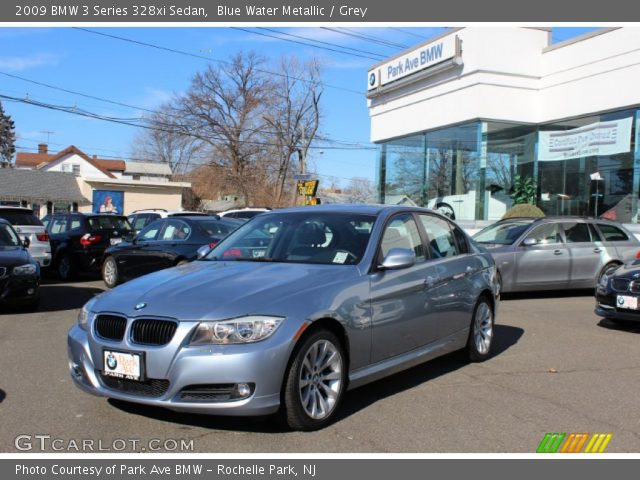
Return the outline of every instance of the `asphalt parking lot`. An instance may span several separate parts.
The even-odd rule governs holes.
[[[546,432],[611,432],[614,436],[606,452],[640,452],[640,418],[637,405],[640,381],[639,326],[618,327],[593,315],[592,292],[574,292],[513,296],[502,301],[498,312],[494,357],[482,364],[467,364],[456,353],[347,393],[337,422],[321,431],[311,433],[289,432],[269,418],[230,418],[189,415],[117,402],[87,395],[74,387],[67,371],[66,333],[84,302],[103,289],[102,281],[87,279],[69,285],[49,280],[42,287],[42,305],[37,313],[9,312],[0,314],[0,401],[3,422],[0,431],[0,452],[17,452],[16,439],[23,450],[31,442],[34,451],[59,449],[75,453],[74,445],[93,439],[93,451],[145,449],[149,446],[171,451],[183,440],[198,452],[341,452],[534,452]]]

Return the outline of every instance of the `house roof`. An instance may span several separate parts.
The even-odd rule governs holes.
[[[69,173],[7,168],[0,168],[0,199],[41,203],[49,201],[54,202],[76,202],[81,205],[88,205],[92,202],[83,196],[75,176]]]
[[[111,178],[116,178],[110,171],[125,171],[126,165],[124,161],[107,159],[91,158],[75,146],[72,145],[56,154],[42,153],[17,152],[15,166],[19,168],[33,168],[31,169],[44,168],[49,164],[69,154],[77,154],[96,168]]]

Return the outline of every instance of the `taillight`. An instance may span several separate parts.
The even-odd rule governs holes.
[[[49,240],[49,236],[47,232],[46,231],[38,234],[36,234],[36,236],[37,240],[41,242],[48,242]]]
[[[640,250],[636,253],[635,257],[636,259],[640,259]]]
[[[80,238],[80,243],[83,247],[87,247],[93,245],[98,244],[102,239],[101,235],[92,235],[87,233]]]
[[[223,253],[223,258],[232,258],[241,257],[242,253],[240,249],[236,248],[231,248]]]
[[[213,241],[209,243],[208,242],[208,246],[211,248],[215,247],[218,243],[217,241]]]

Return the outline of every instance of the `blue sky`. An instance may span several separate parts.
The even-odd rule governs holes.
[[[0,55],[0,94],[85,110],[104,116],[129,119],[139,117],[144,109],[154,109],[173,95],[187,89],[194,74],[207,66],[207,60],[177,54],[70,28],[0,28],[0,41],[5,47]],[[280,58],[292,54],[302,59],[314,56],[322,62],[324,83],[352,91],[326,87],[322,101],[322,134],[332,140],[355,144],[364,148],[337,149],[344,143],[333,143],[333,148],[313,151],[311,159],[322,181],[333,175],[346,185],[351,177],[375,178],[376,151],[369,142],[369,120],[365,96],[367,69],[380,58],[390,56],[441,32],[443,28],[345,28],[328,25],[332,29],[313,27],[275,28],[271,29],[327,43],[317,45],[335,49],[334,44],[349,48],[352,54],[374,58],[364,58],[298,44],[230,28],[161,28],[149,27],[111,28],[90,28],[99,32],[182,51],[207,58],[224,60],[238,51],[254,51],[268,58],[267,69],[273,69]],[[131,145],[138,131],[135,127],[121,125],[1,99],[6,113],[11,115],[16,124],[18,151],[34,151],[39,143],[48,141],[51,151],[58,151],[72,143],[88,154],[106,158],[127,158],[131,156]],[[4,74],[11,75],[65,89],[130,105],[139,109],[115,105],[27,82]],[[593,28],[554,28],[553,43],[577,36]],[[245,27],[266,35],[274,35],[274,31]],[[395,46],[384,45],[375,40],[383,40]],[[290,40],[309,42],[289,35]],[[362,39],[362,34],[376,39]]]

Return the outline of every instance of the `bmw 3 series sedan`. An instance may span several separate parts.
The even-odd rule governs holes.
[[[332,422],[346,391],[447,353],[464,348],[472,362],[489,358],[494,337],[494,318],[496,311],[496,270],[492,258],[446,217],[425,209],[394,206],[359,206],[306,207],[268,212],[255,217],[220,242],[203,259],[136,279],[97,296],[85,304],[68,336],[70,374],[78,388],[95,395],[182,411],[221,415],[265,415],[279,412],[292,429],[315,430]]]

